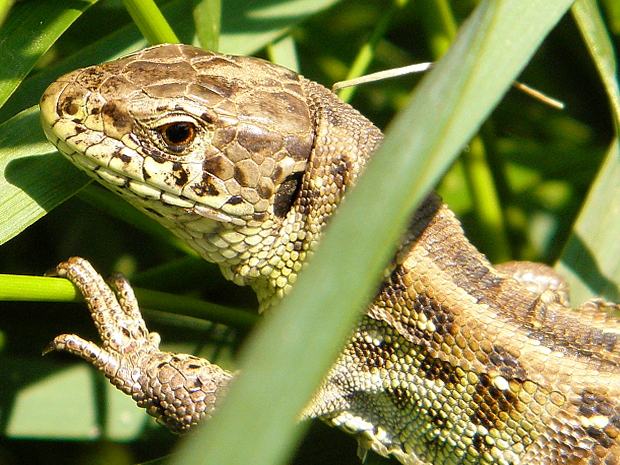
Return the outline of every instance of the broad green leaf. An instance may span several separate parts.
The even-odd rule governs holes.
[[[60,156],[46,139],[40,126],[38,109],[33,107],[17,115],[0,126],[0,200],[0,243],[6,242],[89,182],[88,178],[64,158]]]
[[[143,429],[147,419],[135,405],[132,399],[118,391],[109,382],[101,385],[102,394],[112,414],[100,419],[97,405],[102,399],[97,399],[95,385],[103,380],[95,378],[91,368],[84,364],[80,364],[51,373],[40,382],[32,384],[18,391],[12,407],[5,420],[7,436],[15,438],[32,438],[34,434],[37,438],[84,440],[91,440],[100,436],[105,429],[107,439],[123,441],[136,438]],[[44,372],[50,369],[42,360],[38,369]],[[49,412],[49,415],[33,415],[33,412]],[[50,393],[55,393],[54,401],[50,403]],[[10,367],[2,367],[8,371]]]
[[[577,304],[591,297],[601,297],[620,303],[620,241],[617,234],[620,229],[620,152],[617,138],[609,150],[604,164],[591,190],[565,249],[557,269],[569,281],[572,303]]]
[[[530,58],[546,35],[571,5],[569,0],[509,0],[505,1],[483,1],[462,28],[456,40],[447,54],[419,85],[406,107],[392,124],[383,145],[374,156],[367,169],[334,218],[329,230],[307,271],[301,275],[293,292],[278,311],[262,324],[243,352],[242,370],[216,417],[182,446],[174,464],[275,464],[283,461],[301,430],[296,424],[297,415],[311,396],[340,349],[345,338],[368,298],[374,293],[379,275],[393,250],[411,211],[435,182],[480,125]]]
[[[97,0],[87,0],[80,2],[79,8],[74,0],[58,0],[53,2],[21,2],[14,6],[4,25],[0,29],[0,56],[4,57],[0,71],[0,107],[4,103],[34,66],[37,61],[84,10],[93,4]]]
[[[600,4],[601,3],[604,8],[607,15],[610,26],[611,33],[616,35],[620,34],[620,3],[616,0],[601,0]]]
[[[292,36],[288,35],[269,45],[267,50],[269,56],[269,60],[280,65],[300,73],[299,62],[295,45],[295,42]]]
[[[337,3],[340,0],[290,0],[286,2],[277,2],[261,0],[247,0],[243,2],[223,2],[222,7],[221,35],[220,40],[220,52],[225,53],[243,55],[250,55],[269,43],[282,36],[296,24],[312,15]],[[257,43],[264,44],[256,48]]]
[[[617,74],[618,66],[612,45],[595,2],[591,0],[579,0],[573,5],[572,12],[580,28],[581,33],[600,74],[609,98],[617,136],[607,155],[606,159],[583,207],[557,268],[568,281],[570,286],[572,300],[575,305],[591,297],[602,297],[615,301],[620,301],[620,243],[617,232],[620,231],[620,152],[618,148],[618,132],[620,128],[620,91],[618,87]]]

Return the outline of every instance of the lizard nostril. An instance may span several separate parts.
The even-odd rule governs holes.
[[[78,104],[72,103],[67,103],[63,108],[65,115],[70,116],[74,116],[78,113],[80,108]]]

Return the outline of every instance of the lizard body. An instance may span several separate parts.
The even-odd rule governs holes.
[[[369,448],[383,455],[392,454],[405,464],[620,464],[620,374],[619,324],[606,313],[616,305],[589,300],[576,311],[570,308],[564,281],[546,266],[515,262],[495,267],[466,240],[457,219],[435,194],[430,194],[414,215],[381,288],[319,390],[302,415],[307,418],[317,417],[357,435],[362,456]],[[258,59],[220,55],[181,45],[156,46],[114,62],[75,71],[52,83],[41,99],[42,122],[48,138],[76,165],[170,229],[208,260],[218,263],[224,275],[237,284],[253,286],[263,312],[288,293],[347,187],[353,184],[382,137],[377,128],[328,90],[288,70]],[[72,280],[85,296],[103,343],[102,347],[71,334],[57,337],[49,348],[76,353],[101,369],[112,382],[174,431],[183,431],[212,413],[217,398],[224,394],[232,375],[203,359],[158,351],[159,337],[147,330],[127,281],[116,275],[110,290],[85,260],[75,258],[58,266],[58,274]]]

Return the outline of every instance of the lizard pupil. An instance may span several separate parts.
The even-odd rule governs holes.
[[[195,135],[195,127],[193,124],[185,122],[179,122],[162,125],[158,130],[166,144],[175,149],[182,149],[194,139]]]

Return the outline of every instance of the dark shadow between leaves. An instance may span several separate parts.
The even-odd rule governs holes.
[[[620,301],[620,294],[618,287],[614,281],[605,276],[601,271],[594,254],[589,248],[587,244],[577,235],[573,234],[568,241],[566,249],[563,255],[563,264],[574,272],[580,279],[592,292],[596,296],[616,302]]]

